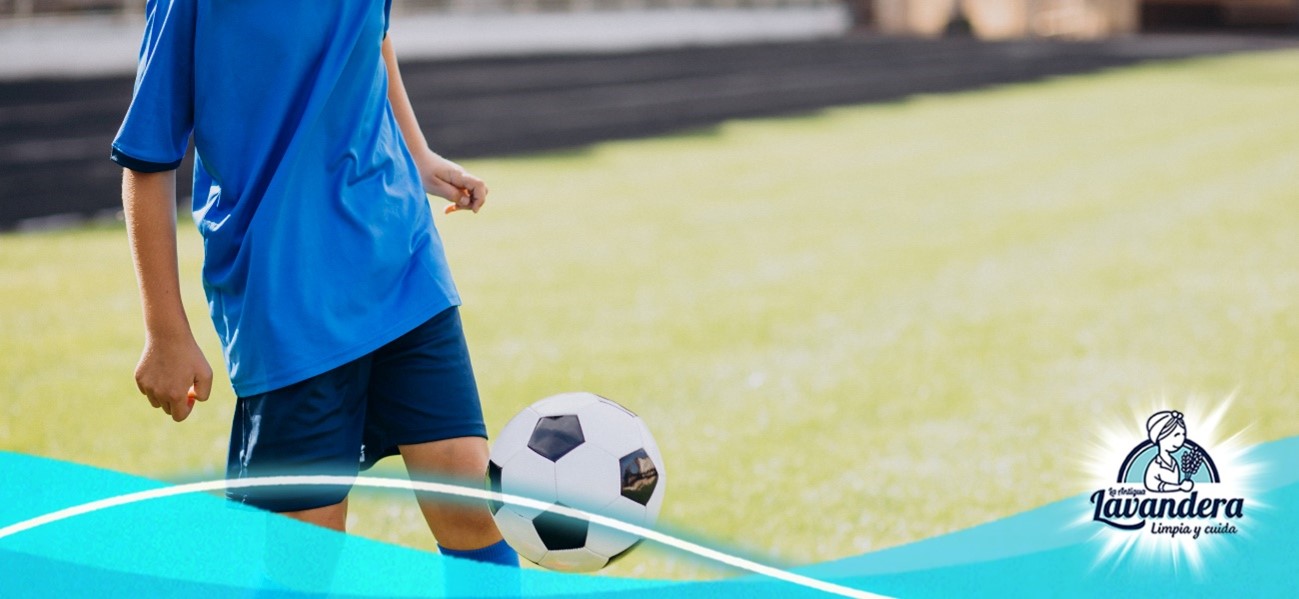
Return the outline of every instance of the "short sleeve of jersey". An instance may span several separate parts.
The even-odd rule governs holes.
[[[391,10],[392,0],[385,0],[384,15],[383,23],[384,31],[384,38],[386,39],[390,26],[391,18]]]
[[[148,0],[146,6],[146,21],[132,102],[112,146],[111,159],[123,167],[142,172],[159,172],[177,168],[184,156],[193,126],[194,102],[194,58],[195,0]]]

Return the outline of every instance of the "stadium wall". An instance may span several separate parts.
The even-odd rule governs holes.
[[[885,34],[930,37],[966,31],[980,38],[993,40],[1031,37],[1091,39],[1149,31],[1196,28],[1201,29],[1243,27],[1287,27],[1299,24],[1299,0],[854,0],[860,26],[873,28]]]

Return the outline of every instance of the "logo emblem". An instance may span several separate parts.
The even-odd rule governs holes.
[[[1133,448],[1128,454],[1119,470],[1116,483],[1142,483],[1148,491],[1155,493],[1191,492],[1197,484],[1221,482],[1216,464],[1207,451],[1189,437],[1184,417],[1180,412],[1164,410],[1155,413],[1146,420],[1147,438]]]
[[[1161,410],[1149,415],[1144,424],[1145,438],[1127,451],[1112,485],[1091,493],[1092,521],[1123,531],[1145,531],[1152,535],[1199,540],[1204,534],[1233,534],[1237,532],[1237,522],[1244,517],[1246,499],[1233,493],[1231,487],[1223,484],[1217,464],[1207,448],[1191,439],[1192,431],[1181,411]]]

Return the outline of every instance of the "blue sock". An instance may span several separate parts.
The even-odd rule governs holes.
[[[503,569],[495,569],[491,576],[484,576],[484,569],[457,559],[447,560],[445,566],[444,593],[445,597],[480,597],[493,596],[508,597],[521,595],[522,582],[518,554],[503,540],[492,545],[474,550],[452,550],[438,545],[440,553],[446,556],[507,567]]]
[[[438,545],[440,553],[447,556],[472,560],[480,562],[508,566],[519,567],[519,555],[503,540],[491,545],[479,549],[469,550],[454,550]]]

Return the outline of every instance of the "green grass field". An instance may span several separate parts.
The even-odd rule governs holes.
[[[1103,423],[1129,416],[1132,403],[1238,395],[1226,425],[1263,442],[1299,431],[1299,55],[1280,52],[1143,66],[1079,77],[788,118],[738,122],[688,135],[600,145],[589,150],[469,163],[493,188],[492,203],[481,215],[437,217],[466,304],[463,312],[492,431],[535,399],[566,390],[594,390],[623,402],[646,418],[662,446],[670,479],[662,524],[781,565],[822,561],[926,538],[1013,514],[1089,489],[1079,452]],[[177,426],[136,394],[131,375],[143,337],[135,284],[120,225],[0,237],[1,447],[175,481],[214,478],[222,472],[233,400],[227,381],[189,421]],[[363,493],[353,509],[354,532],[417,547],[433,546],[411,500]],[[189,222],[181,223],[182,274],[193,327],[218,372],[220,356],[199,285],[200,240]],[[727,573],[676,555],[645,550],[608,570],[614,575],[704,577]]]

